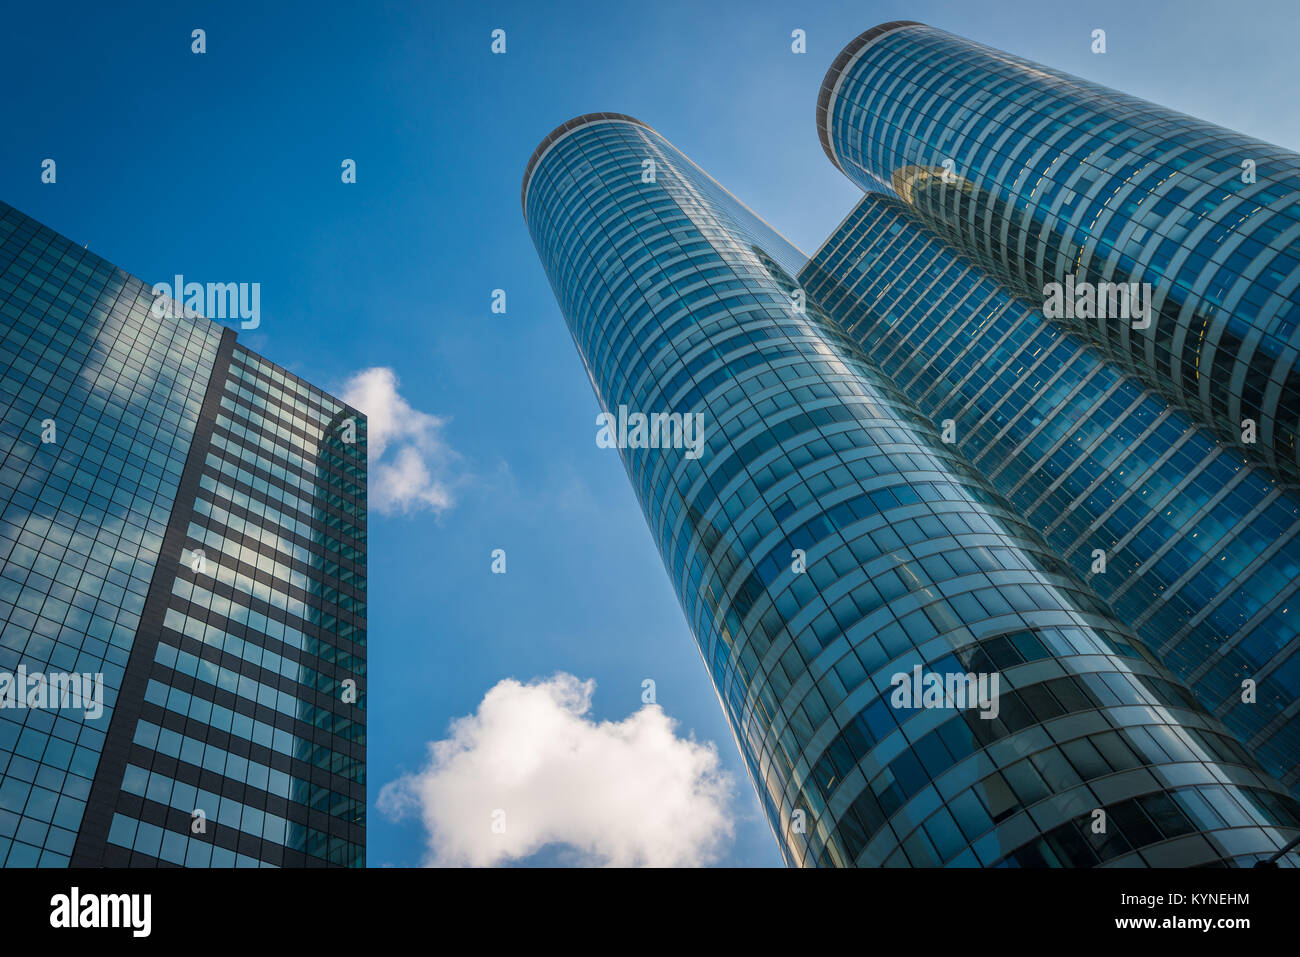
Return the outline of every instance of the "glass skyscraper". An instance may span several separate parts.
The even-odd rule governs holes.
[[[7,866],[363,866],[365,839],[366,422],[363,415],[237,344],[235,331],[194,315],[158,315],[150,286],[0,202],[0,693],[0,797],[0,860]],[[102,689],[96,708],[57,689],[72,676]]]
[[[1254,440],[1244,446],[1289,481],[1300,479],[1300,182],[1300,155],[921,24],[900,20],[869,29],[844,48],[823,83],[817,110],[818,132],[830,160],[865,190],[893,193],[911,204],[930,228],[1014,290],[1040,302],[1049,281],[1150,283],[1155,301],[1146,328],[1104,317],[1071,319],[1074,329],[1230,441],[1242,443],[1246,420],[1254,423]],[[912,189],[916,175],[936,171],[948,174],[936,188]]]
[[[1298,338],[1292,312],[1300,294],[1300,156],[919,24],[899,21],[868,29],[839,54],[822,85],[815,115],[826,155],[869,195],[816,255],[803,279],[926,414],[954,420],[961,449],[1237,734],[1293,791],[1300,787],[1300,642],[1292,608],[1300,573],[1300,490],[1295,487]],[[1043,317],[1048,283],[1150,283],[1149,324],[1098,313],[1090,318]],[[1243,419],[1254,423],[1257,442],[1243,443]],[[1242,700],[1246,679],[1257,683],[1257,698]],[[1096,549],[1107,557],[1104,572],[1094,567]]]
[[[648,126],[620,113],[579,116],[547,135],[526,165],[522,195],[526,223],[608,422],[619,421],[619,451],[787,863],[795,865],[978,866],[1207,865],[1248,863],[1276,852],[1300,831],[1300,808],[1015,509],[799,284],[805,257]],[[637,418],[658,424],[649,431],[623,428]],[[680,442],[690,422],[700,442]]]
[[[1277,776],[1294,788],[1300,759],[1300,725],[1290,720],[1300,698],[1300,621],[1294,609],[1300,582],[1300,489],[1282,484],[1234,447],[1217,442],[1208,428],[1108,361],[1093,347],[1045,318],[1041,308],[1017,298],[939,240],[898,200],[873,193],[864,198],[798,275],[802,285],[933,422],[953,421],[957,447],[1076,570]],[[1258,683],[1257,700],[1243,702],[1241,682],[1248,677]]]

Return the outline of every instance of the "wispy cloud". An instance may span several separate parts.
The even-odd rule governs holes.
[[[392,368],[376,367],[357,372],[344,384],[341,399],[367,415],[369,470],[368,482],[370,506],[385,514],[406,513],[428,509],[440,513],[454,504],[454,472],[461,458],[440,436],[446,419],[413,408],[398,392],[399,380]]]
[[[563,673],[526,684],[508,678],[489,690],[475,713],[452,722],[449,738],[429,744],[428,762],[421,770],[382,787],[377,806],[392,818],[419,812],[429,836],[426,863],[432,866],[489,866],[528,857],[548,845],[568,845],[584,864],[619,866],[698,866],[714,862],[730,842],[733,826],[729,813],[734,786],[713,745],[677,736],[674,723],[658,705],[646,705],[623,720],[597,722],[588,715],[596,682]]]

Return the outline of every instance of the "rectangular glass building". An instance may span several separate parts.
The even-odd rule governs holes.
[[[0,202],[0,735],[0,861],[6,866],[364,866],[365,837],[366,422],[361,414],[237,344],[235,331],[193,315],[158,316],[150,286]]]

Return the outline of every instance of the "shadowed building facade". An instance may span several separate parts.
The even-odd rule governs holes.
[[[543,140],[526,166],[521,200],[529,230],[603,411],[699,416],[706,437],[701,456],[663,446],[621,448],[620,454],[784,856],[791,865],[990,866],[1196,865],[1252,862],[1300,834],[1296,805],[964,458],[796,284],[804,257],[646,124],[621,114],[588,114],[562,125]],[[896,695],[908,675],[996,677],[1001,690],[987,708],[959,700],[906,701]],[[1106,829],[1089,826],[1104,809]]]
[[[0,202],[0,672],[55,677],[69,673],[102,675],[104,706],[101,714],[51,701],[37,708],[0,707],[0,860],[7,866],[359,866],[364,865],[366,468],[364,416],[239,345],[234,331],[200,317],[157,310],[150,286]]]

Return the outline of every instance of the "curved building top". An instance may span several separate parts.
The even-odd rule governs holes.
[[[833,146],[830,130],[830,106],[841,79],[850,63],[868,46],[883,35],[904,27],[925,25],[917,21],[898,20],[882,23],[860,34],[845,47],[833,62],[820,88],[817,104],[816,121],[819,137],[824,150],[832,162],[843,171]]]
[[[526,202],[528,187],[533,174],[539,162],[554,144],[575,130],[592,123],[612,121],[620,121],[640,126],[653,131],[652,127],[640,120],[627,114],[612,112],[592,112],[577,116],[559,125],[543,138],[531,155],[526,166],[521,186],[521,205],[526,221],[527,217]]]
[[[897,195],[935,232],[1029,302],[1047,303],[1058,292],[1072,301],[1049,316],[1085,338],[1175,404],[1186,407],[1225,440],[1269,467],[1281,481],[1300,484],[1300,154],[927,25],[896,21],[870,29],[844,48],[823,83],[817,109],[818,134],[831,161],[865,191]],[[1093,305],[1095,294],[1115,301]]]

